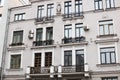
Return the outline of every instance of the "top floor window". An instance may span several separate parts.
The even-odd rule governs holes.
[[[114,8],[115,6],[114,0],[106,0],[106,7],[109,8]]]
[[[15,14],[15,21],[18,21],[26,19],[25,18],[25,13],[21,13],[19,14]]]
[[[67,16],[67,18],[71,17],[72,11],[72,6],[71,8],[72,4],[71,1],[66,1],[64,4],[64,13],[66,18]]]
[[[95,10],[99,10],[103,9],[103,4],[102,0],[95,0]]]
[[[113,20],[106,20],[102,21],[99,21],[99,29],[100,35],[109,35],[114,34],[113,29]]]
[[[43,19],[44,13],[44,5],[40,5],[42,6],[38,6],[38,13],[37,18]]]
[[[82,15],[82,0],[75,0],[75,16],[79,16]]]
[[[48,4],[47,7],[47,17],[50,18],[54,15],[54,9],[53,11],[54,7],[54,4]]]

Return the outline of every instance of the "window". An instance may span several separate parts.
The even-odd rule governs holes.
[[[23,31],[14,31],[13,34],[13,39],[12,43],[15,44],[17,44],[22,43],[23,39]]]
[[[37,67],[41,67],[41,53],[35,53],[35,61],[34,66]]]
[[[95,0],[95,10],[99,10],[103,9],[103,4],[102,0]]]
[[[81,16],[82,14],[82,0],[75,0],[75,16]]]
[[[104,21],[99,21],[99,29],[100,35],[109,35],[114,34],[113,29],[113,21],[111,20],[106,20]]]
[[[37,18],[41,19],[42,20],[43,20],[44,14],[44,5],[40,5],[42,6],[38,6],[38,13]]]
[[[64,30],[64,38],[72,38],[72,25],[65,25]]]
[[[72,9],[71,4],[72,6],[71,1],[66,1],[64,5],[64,9],[65,7],[64,11],[65,17],[68,18],[72,16],[71,13],[72,15]]]
[[[21,13],[19,14],[15,14],[15,21],[18,21],[26,19],[25,18],[25,13]]]
[[[84,31],[83,26],[83,24],[76,24],[75,27],[75,35],[76,37],[80,37],[83,36]]]
[[[106,48],[100,48],[100,52],[101,60],[101,64],[109,64],[116,63],[116,59],[115,48],[113,47],[110,47]]]
[[[47,7],[47,17],[50,18],[54,15],[54,10],[53,12],[54,6],[53,8],[54,4],[48,4]]]
[[[106,7],[109,8],[114,8],[115,6],[114,0],[106,0]]]
[[[2,16],[2,15],[1,13],[0,16],[0,20]]]
[[[64,51],[64,66],[71,66],[72,64],[72,51],[71,50],[69,51]]]
[[[46,40],[53,40],[53,28],[52,27],[48,27],[47,29],[46,27]]]
[[[102,80],[118,80],[118,77],[103,77]]]
[[[76,70],[77,72],[84,71],[84,50],[76,50]]]
[[[19,69],[20,68],[21,60],[21,55],[20,54],[18,55],[11,55],[11,59],[10,68],[13,69]]]
[[[44,29],[40,28],[36,30],[36,41],[42,41],[42,36],[43,38],[42,34],[43,36],[43,30]]]
[[[50,67],[52,64],[52,52],[46,52],[45,55],[45,67]]]

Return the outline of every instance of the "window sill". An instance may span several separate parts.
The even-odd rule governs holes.
[[[23,20],[14,20],[14,22],[18,22],[25,21],[25,19],[21,19]]]
[[[108,11],[115,10],[117,8],[113,7],[111,8],[107,8],[104,10]]]
[[[117,36],[117,34],[109,34],[107,35],[98,35],[97,38],[100,38],[111,37]]]
[[[80,16],[74,16],[73,19],[83,19],[85,17],[82,15]]]
[[[99,12],[103,12],[105,10],[101,9],[97,9],[99,10],[94,10],[95,13]]]
[[[111,67],[116,66],[120,66],[120,63],[116,63],[112,64],[98,64],[95,66],[100,67]]]
[[[23,71],[23,68],[19,68],[17,69],[6,69],[6,71]]]

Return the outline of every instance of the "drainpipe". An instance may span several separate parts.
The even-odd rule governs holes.
[[[4,80],[4,76],[5,64],[5,58],[6,60],[5,56],[6,58],[7,48],[7,43],[8,37],[9,25],[10,17],[11,9],[8,9],[7,13],[6,24],[5,32],[4,41],[3,50],[2,54],[1,67],[1,79],[0,80]]]

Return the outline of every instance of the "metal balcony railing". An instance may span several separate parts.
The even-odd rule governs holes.
[[[55,40],[46,40],[44,41],[33,41],[33,45],[36,46],[44,46],[49,45],[53,45],[54,41]]]
[[[30,67],[30,74],[46,74],[50,73],[50,67]]]
[[[72,43],[76,43],[80,42],[85,41],[85,37],[83,36],[79,37],[71,38],[63,38],[62,41],[63,44]]]
[[[62,73],[71,73],[80,72],[84,72],[84,65],[79,65],[81,66],[62,66]]]

